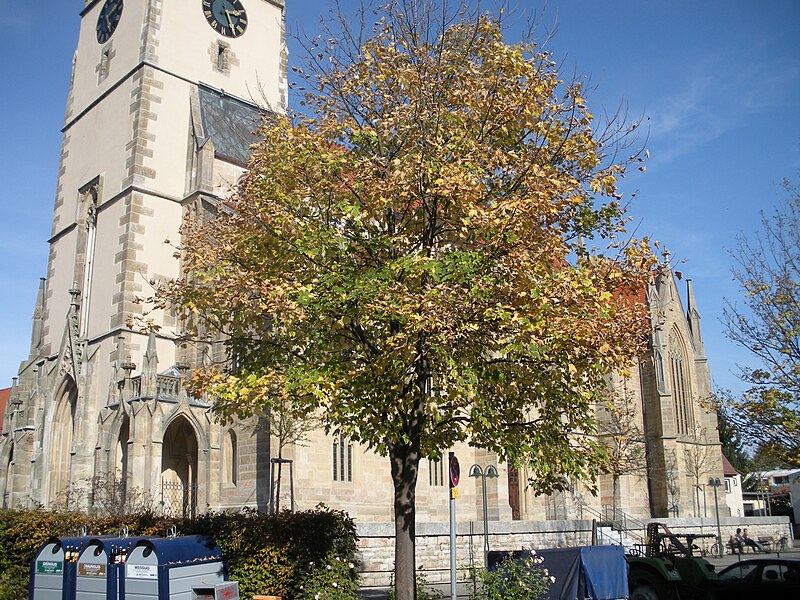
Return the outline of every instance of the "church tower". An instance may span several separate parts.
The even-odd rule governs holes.
[[[77,2],[81,23],[66,110],[51,233],[47,276],[41,287],[35,310],[30,353],[15,384],[0,446],[0,489],[4,490],[4,504],[84,507],[135,489],[173,513],[258,503],[267,477],[268,439],[258,427],[231,429],[212,423],[205,403],[187,396],[180,383],[186,369],[202,358],[202,351],[178,348],[172,338],[178,325],[168,314],[148,315],[149,330],[130,329],[127,321],[143,314],[138,298],[150,295],[153,280],[178,276],[179,263],[173,258],[183,216],[201,207],[211,207],[228,195],[244,169],[257,127],[266,111],[283,111],[286,104],[286,59],[283,0],[88,0]]]

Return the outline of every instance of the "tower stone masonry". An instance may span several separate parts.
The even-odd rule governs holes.
[[[284,0],[87,0],[75,2],[81,21],[64,123],[46,277],[42,279],[33,313],[31,347],[10,394],[0,438],[0,484],[3,506],[42,506],[97,510],[109,502],[148,503],[164,513],[189,515],[208,510],[284,507],[311,508],[322,502],[362,521],[391,522],[392,492],[388,461],[341,438],[313,430],[302,443],[282,445],[263,419],[222,426],[211,417],[209,399],[191,397],[182,386],[188,371],[208,359],[210,345],[181,346],[174,341],[181,327],[170,314],[157,313],[149,330],[128,327],[129,319],[144,316],[137,298],[150,294],[152,281],[180,276],[180,262],[174,255],[183,218],[214,208],[230,194],[244,170],[263,115],[286,110],[288,90]],[[715,417],[698,403],[710,394],[710,378],[700,332],[700,319],[690,284],[685,311],[673,273],[663,273],[644,294],[651,314],[650,351],[625,377],[616,374],[609,380],[632,407],[631,419],[647,444],[640,466],[615,478],[603,475],[598,496],[591,496],[582,482],[572,482],[566,492],[538,498],[526,488],[527,472],[498,464],[500,478],[487,480],[488,514],[493,521],[587,518],[611,505],[635,516],[695,515],[700,505],[692,484],[723,473]],[[446,471],[440,461],[422,461],[417,494],[418,521],[448,520]],[[481,481],[465,477],[460,487],[460,519],[482,520]],[[497,464],[494,454],[463,445],[454,448],[463,466]]]

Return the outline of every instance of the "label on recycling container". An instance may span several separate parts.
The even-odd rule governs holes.
[[[97,577],[104,577],[106,574],[106,564],[88,563],[78,563],[78,576]]]
[[[37,563],[37,568],[36,572],[42,574],[63,574],[63,561],[58,561],[38,560]]]
[[[153,579],[158,577],[158,565],[147,565],[126,563],[126,578],[130,578]]]

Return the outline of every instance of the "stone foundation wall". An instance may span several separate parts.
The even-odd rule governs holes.
[[[592,520],[560,520],[556,521],[530,521],[488,522],[489,546],[491,550],[507,550],[572,547],[592,544]],[[357,555],[363,587],[386,587],[390,585],[394,562],[394,531],[392,523],[359,523],[357,529],[359,538]],[[416,530],[416,561],[419,573],[430,584],[449,582],[449,568],[450,544],[448,523],[418,523]],[[479,522],[464,522],[457,525],[456,548],[458,579],[465,579],[469,566],[483,566],[483,524]],[[723,543],[739,528],[748,528],[749,537],[772,536],[777,539],[780,533],[785,533],[791,542],[791,527],[788,517],[728,517],[719,519]],[[683,519],[653,519],[666,524],[676,534],[696,533],[717,535],[716,519],[706,518],[687,518]],[[695,542],[702,548],[708,550],[715,540],[709,537]],[[644,538],[644,532],[640,529],[639,534]]]

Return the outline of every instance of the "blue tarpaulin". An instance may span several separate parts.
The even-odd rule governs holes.
[[[540,550],[535,553],[543,559],[539,567],[547,570],[548,574],[556,578],[549,588],[549,600],[583,600],[588,597],[594,600],[614,600],[628,598],[627,566],[623,546],[588,546],[586,547]],[[500,562],[509,558],[514,559],[529,558],[532,554],[530,550],[508,552],[495,551],[489,553],[490,569],[494,569]]]

